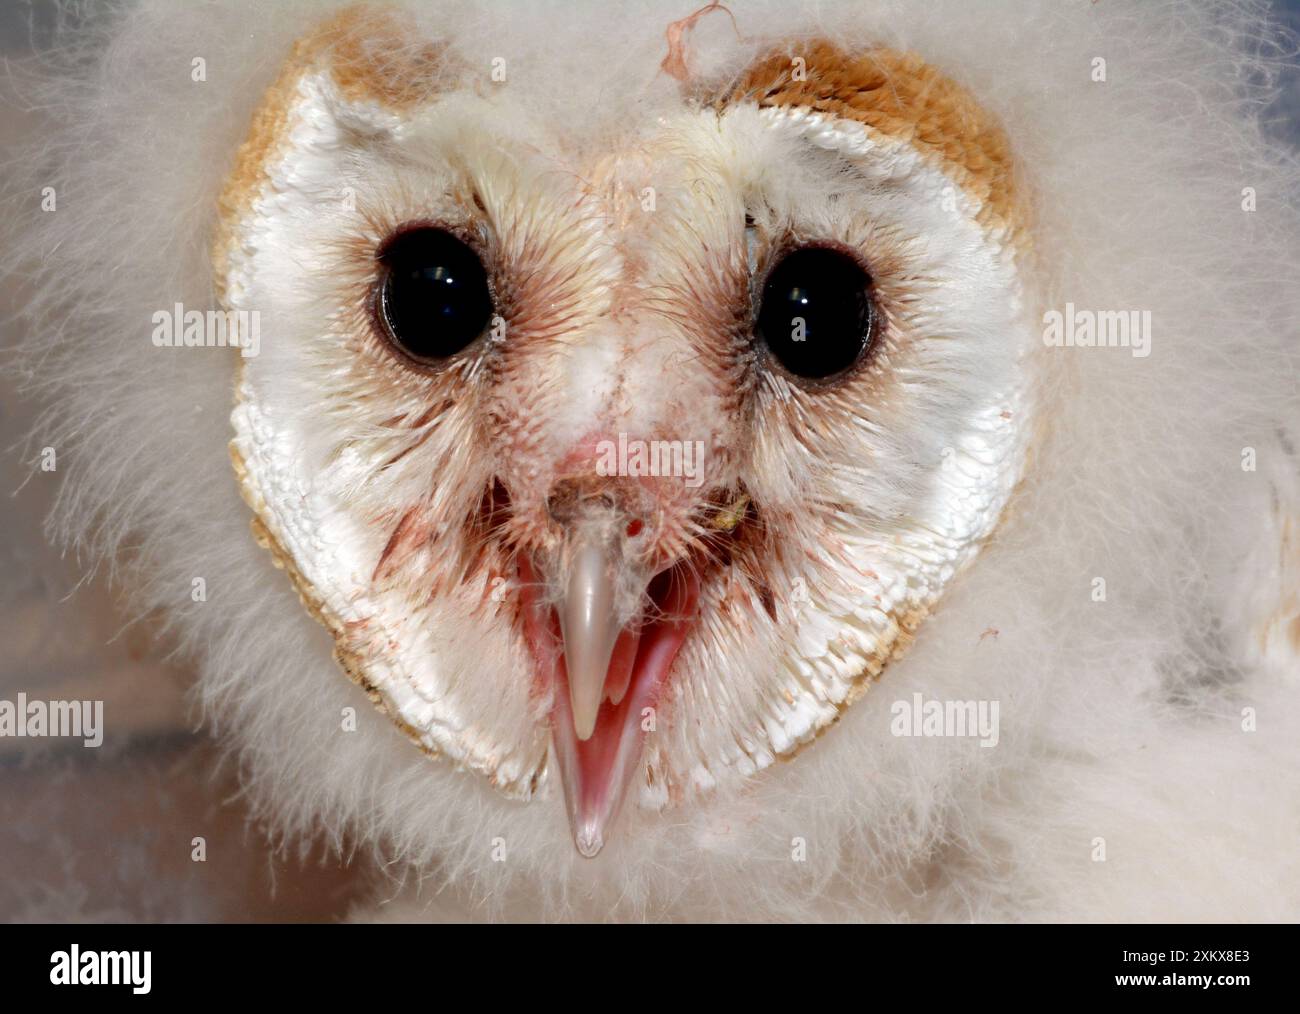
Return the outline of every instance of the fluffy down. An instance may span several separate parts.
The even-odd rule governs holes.
[[[1257,118],[1270,90],[1280,43],[1260,3],[735,4],[735,19],[704,18],[690,37],[695,69],[738,67],[766,41],[801,35],[915,51],[972,90],[1005,125],[1034,196],[1037,252],[1046,269],[1039,308],[1150,309],[1154,324],[1150,358],[1110,349],[1052,356],[1038,396],[1049,409],[1028,475],[994,539],[878,685],[814,746],[742,784],[662,815],[631,811],[633,826],[592,863],[574,855],[559,807],[505,800],[475,778],[424,757],[337,672],[329,641],[255,542],[226,459],[236,356],[159,354],[148,341],[150,314],[173,303],[212,306],[210,251],[217,195],[253,108],[292,42],[327,4],[180,3],[148,0],[107,9],[69,28],[39,74],[16,85],[52,119],[40,148],[24,153],[10,198],[3,268],[26,277],[21,366],[46,410],[31,439],[66,452],[67,478],[50,527],[57,540],[116,570],[137,615],[151,615],[196,663],[195,699],[238,759],[259,815],[281,842],[360,843],[393,868],[406,889],[369,916],[394,918],[1293,919],[1300,913],[1299,650],[1297,250],[1295,159],[1263,136]],[[691,13],[654,4],[442,5],[416,10],[427,39],[453,36],[469,64],[506,54],[541,118],[583,117],[613,130],[650,89],[662,89],[666,22]],[[1001,738],[992,750],[974,740],[891,737],[891,704],[920,692],[928,698],[1000,701]],[[30,196],[54,185],[61,210],[44,215]],[[340,736],[337,716],[355,706],[359,731]],[[206,59],[207,84],[190,86],[193,57]],[[189,600],[193,576],[206,577],[208,602]],[[1106,59],[1106,83],[1090,80],[1095,57]],[[496,838],[508,842],[505,862],[492,861]],[[1094,578],[1105,578],[1106,601],[1093,601]]]

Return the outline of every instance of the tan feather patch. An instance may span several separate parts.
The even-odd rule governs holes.
[[[1020,243],[1027,223],[1015,179],[1014,161],[1006,133],[966,90],[914,54],[881,49],[849,54],[831,42],[820,40],[773,49],[753,63],[714,103],[720,108],[743,102],[755,102],[761,107],[802,107],[858,122],[888,137],[905,141],[934,161],[982,206],[977,219],[987,229],[1004,229]]]
[[[218,200],[219,222],[214,247],[214,264],[219,294],[226,275],[226,255],[234,225],[248,210],[266,179],[268,163],[282,150],[290,125],[290,113],[300,81],[311,69],[327,67],[341,94],[351,101],[372,101],[398,112],[430,99],[445,69],[445,46],[437,42],[413,49],[409,44],[410,28],[407,17],[390,8],[359,4],[346,8],[295,43],[278,76],[256,108],[246,138],[237,151],[234,164]]]

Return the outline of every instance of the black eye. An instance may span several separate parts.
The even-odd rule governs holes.
[[[761,294],[755,332],[785,369],[796,376],[813,379],[830,377],[851,367],[865,351],[872,337],[874,308],[870,294],[871,279],[854,258],[831,248],[806,247],[788,253],[769,274]]]
[[[381,296],[381,314],[394,341],[413,357],[439,360],[459,352],[485,331],[494,308],[485,268],[476,253],[461,240],[441,229],[421,228],[401,233],[386,246],[379,259],[388,269]]]

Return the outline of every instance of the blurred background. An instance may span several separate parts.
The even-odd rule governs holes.
[[[0,699],[100,699],[111,718],[99,749],[85,749],[79,740],[0,737],[0,921],[321,921],[344,917],[371,878],[369,870],[353,869],[318,852],[281,856],[247,820],[234,772],[195,722],[184,695],[191,677],[182,665],[161,660],[142,629],[127,625],[102,577],[89,577],[78,561],[51,550],[42,533],[42,521],[56,491],[59,473],[36,472],[17,454],[33,410],[21,401],[11,369],[0,374],[0,595]],[[57,22],[54,0],[0,0],[0,55],[8,66],[51,44]],[[1293,61],[1265,122],[1268,130],[1300,149],[1300,62]],[[41,128],[37,117],[6,102],[0,86],[0,153]],[[0,319],[6,348],[15,340],[6,323],[16,302],[16,286],[0,278]],[[1300,33],[1300,0],[1273,0],[1278,18]],[[206,839],[206,862],[192,862],[192,838]]]

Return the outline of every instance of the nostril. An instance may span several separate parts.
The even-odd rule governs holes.
[[[575,482],[567,480],[555,483],[546,499],[546,508],[551,517],[557,520],[562,520],[571,513],[574,505],[579,500]]]
[[[561,522],[570,521],[578,509],[596,507],[612,508],[616,506],[615,497],[606,486],[597,487],[588,482],[576,479],[566,479],[556,482],[546,500],[546,508],[553,519]]]

